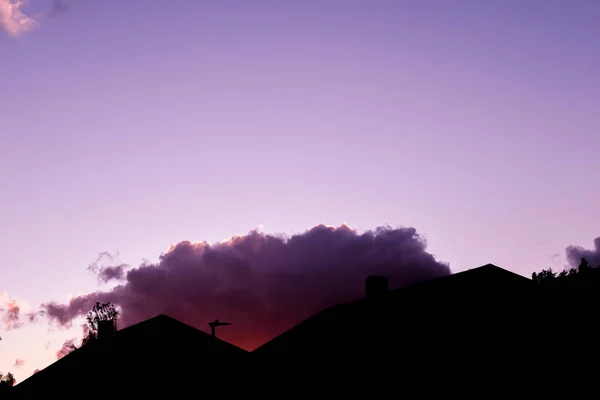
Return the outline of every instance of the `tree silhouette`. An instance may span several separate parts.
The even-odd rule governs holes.
[[[532,280],[538,283],[547,284],[553,283],[558,284],[576,282],[584,282],[589,283],[593,280],[599,280],[598,272],[600,272],[600,266],[597,268],[593,268],[586,259],[582,256],[579,266],[576,268],[571,268],[567,270],[564,270],[557,274],[551,268],[543,270],[538,273],[532,273]]]
[[[115,325],[119,314],[119,312],[114,305],[109,302],[102,303],[96,302],[91,311],[87,315],[86,319],[89,329],[87,335],[82,340],[82,345],[88,344],[98,338],[98,326],[104,321],[112,321]]]
[[[2,373],[0,373],[0,384],[4,384],[13,387],[16,381],[13,375],[10,372],[5,375],[4,377]]]
[[[0,398],[6,397],[7,395],[12,389],[16,381],[13,375],[9,372],[4,376],[1,372],[0,375]]]
[[[580,264],[578,268],[578,272],[581,273],[587,273],[590,271],[592,267],[584,257],[582,257],[581,260]]]
[[[97,302],[92,309],[88,314],[86,318],[89,327],[91,332],[95,332],[97,334],[98,329],[98,325],[103,321],[115,321],[119,313],[115,306],[109,302],[103,303]]]
[[[90,342],[91,342],[97,338],[97,333],[93,331],[89,330],[91,331],[88,331],[87,335],[83,337],[81,344],[82,346]]]
[[[532,280],[539,283],[551,281],[557,278],[557,277],[556,273],[551,269],[553,268],[550,268],[546,270],[543,270],[536,274],[535,271],[532,275]]]
[[[114,305],[109,302],[104,303],[96,302],[91,311],[86,315],[86,321],[89,329],[86,335],[82,338],[81,347],[96,340],[98,336],[98,326],[104,321],[110,321],[116,324],[116,320],[119,314],[119,312]],[[71,343],[69,354],[79,348]]]

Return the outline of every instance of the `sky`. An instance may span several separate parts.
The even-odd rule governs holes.
[[[223,337],[249,349],[324,306],[360,295],[366,273],[385,272],[396,287],[490,263],[526,276],[543,268],[562,269],[584,255],[600,262],[600,195],[598,159],[600,115],[600,3],[594,0],[477,1],[473,0],[213,0],[62,0],[0,1],[0,301],[4,314],[0,326],[0,372],[13,372],[19,382],[57,359],[64,342],[82,338],[81,317],[94,300],[113,301],[123,309],[121,327],[164,311],[207,331],[209,318],[231,319],[232,325],[222,329]]]

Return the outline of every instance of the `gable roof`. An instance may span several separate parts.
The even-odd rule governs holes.
[[[195,361],[226,356],[243,356],[247,351],[165,315],[159,315],[153,318],[117,331],[110,337],[93,341],[72,352],[15,386],[22,391],[38,390],[42,387],[46,388],[63,385],[85,375],[89,377],[94,371],[109,369],[115,373],[129,374],[133,371],[167,368],[176,375],[178,369],[188,369]]]
[[[389,291],[384,298],[377,301],[364,298],[333,306],[325,309],[254,350],[254,354],[292,350],[299,346],[310,345],[317,342],[335,341],[339,342],[344,335],[356,334],[361,329],[360,324],[372,321],[374,314],[386,319],[420,318],[419,314],[429,313],[436,309],[442,309],[451,312],[464,305],[472,304],[474,296],[483,297],[497,301],[504,293],[505,297],[517,296],[521,293],[528,292],[534,283],[529,279],[491,264],[487,264],[483,266],[401,288]]]

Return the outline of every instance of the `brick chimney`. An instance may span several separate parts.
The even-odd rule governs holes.
[[[365,284],[366,298],[378,298],[384,296],[388,293],[388,281],[387,277],[383,276],[368,276],[366,279]]]

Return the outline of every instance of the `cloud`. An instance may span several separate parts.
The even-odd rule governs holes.
[[[594,249],[586,249],[580,246],[568,246],[566,249],[566,256],[568,264],[572,267],[576,267],[580,264],[581,258],[585,258],[591,266],[596,267],[600,267],[600,237],[594,238]]]
[[[20,308],[16,302],[16,300],[12,300],[6,304],[7,308],[3,308],[4,314],[2,318],[2,322],[5,330],[11,330],[19,327],[22,325],[20,321]]]
[[[16,368],[20,368],[24,366],[25,362],[25,361],[19,358],[17,358],[14,363],[13,366]]]
[[[23,313],[29,311],[30,307],[29,302],[22,300],[13,299],[11,300],[6,292],[0,292],[0,312],[2,316],[1,320],[3,329],[7,331],[19,328],[26,322],[23,317]]]
[[[70,353],[73,349],[75,345],[76,338],[71,338],[73,339],[66,340],[63,344],[60,350],[56,352],[56,356],[57,360],[60,359]]]
[[[121,310],[119,328],[124,327],[163,313],[203,330],[208,330],[208,322],[217,318],[233,324],[218,332],[219,337],[248,349],[254,348],[325,307],[362,297],[364,293],[364,280],[366,276],[375,274],[388,276],[390,287],[394,288],[450,274],[448,265],[438,261],[426,249],[426,243],[414,228],[398,228],[382,227],[360,234],[345,225],[334,227],[318,225],[301,234],[290,236],[264,234],[258,230],[214,244],[184,241],[173,246],[153,264],[147,262],[127,272],[125,281],[109,291],[100,291],[75,297],[66,304],[51,302],[42,305],[41,310],[51,322],[68,328],[75,318],[85,315],[97,301],[115,303]]]
[[[39,26],[40,22],[45,19],[52,18],[69,11],[69,6],[66,0],[53,0],[52,4],[50,9],[35,16],[27,15],[24,10],[30,0],[0,0],[0,27],[10,36],[15,38]]]
[[[561,258],[559,254],[558,253],[554,253],[549,256],[549,257],[551,261],[554,265],[558,265],[561,264]]]
[[[13,37],[17,37],[26,32],[36,27],[37,23],[34,19],[24,14],[23,9],[29,1],[25,0],[0,0],[0,26],[5,30],[7,34]]]
[[[52,6],[51,10],[48,12],[47,16],[50,17],[54,17],[61,14],[68,12],[70,8],[66,1],[64,0],[54,0]]]
[[[88,266],[88,270],[96,275],[99,282],[107,283],[110,281],[120,281],[125,279],[127,270],[130,266],[126,264],[114,264],[115,258],[118,257],[118,254],[114,256],[107,252],[102,252],[94,262]]]

